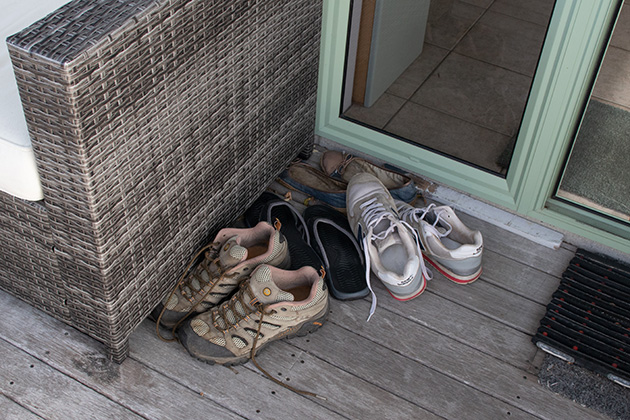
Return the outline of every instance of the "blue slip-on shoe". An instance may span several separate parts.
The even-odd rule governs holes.
[[[313,167],[303,163],[293,163],[284,171],[280,174],[280,179],[291,187],[327,204],[340,211],[345,211],[346,203],[346,194],[347,182],[330,177],[319,170]]]
[[[320,165],[324,173],[329,176],[343,181],[347,183],[358,173],[368,173],[376,177],[385,187],[393,198],[408,203],[414,203],[417,197],[417,191],[415,183],[410,177],[399,172],[383,167],[381,167],[367,160],[337,151],[330,150],[323,153],[320,161]]]

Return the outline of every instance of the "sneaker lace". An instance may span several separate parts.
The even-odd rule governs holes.
[[[256,359],[256,355],[258,340],[261,335],[261,331],[264,317],[276,313],[275,309],[270,311],[257,299],[252,290],[249,282],[245,281],[241,285],[238,292],[228,301],[224,302],[217,310],[212,312],[212,322],[216,328],[225,334],[231,329],[237,330],[240,326],[241,320],[249,320],[252,314],[259,314],[258,325],[249,356],[255,366],[269,379],[281,386],[292,391],[303,395],[310,396],[325,400],[326,398],[314,393],[296,388],[280,381],[259,365]],[[244,295],[248,295],[247,299]],[[219,325],[221,322],[223,326]]]
[[[368,232],[362,240],[366,269],[366,282],[371,293],[372,301],[369,315],[367,319],[368,322],[376,310],[377,304],[377,297],[371,285],[371,275],[370,277],[371,261],[368,246],[370,241],[378,239],[383,239],[393,232],[396,228],[395,223],[390,223],[388,228],[377,234],[373,234],[373,230],[384,218],[394,218],[399,219],[400,223],[409,229],[413,234],[417,252],[420,257],[420,265],[423,275],[426,280],[430,280],[432,275],[425,265],[420,248],[420,240],[417,231],[410,226],[408,222],[399,218],[390,211],[388,211],[382,203],[377,201],[376,197],[368,200],[358,207],[362,210],[361,219],[365,221]]]
[[[409,206],[404,207],[400,211],[401,218],[405,220],[409,220],[415,223],[418,223],[423,220],[433,227],[434,232],[440,237],[446,237],[451,233],[452,227],[442,216],[442,212],[433,210],[436,206],[433,202],[426,207],[422,208],[417,208]],[[431,211],[435,217],[434,223],[429,223],[425,218]],[[438,230],[438,224],[445,229],[444,231]]]
[[[176,285],[166,299],[167,303],[173,296],[177,290],[192,303],[194,298],[191,292],[201,290],[208,285],[210,285],[209,289],[203,293],[191,307],[187,313],[172,329],[172,337],[163,337],[160,330],[160,322],[166,309],[166,305],[164,305],[156,321],[156,332],[158,337],[162,340],[168,342],[176,341],[177,339],[174,333],[184,319],[186,319],[211,292],[218,279],[212,275],[207,262],[209,259],[219,267],[219,274],[221,278],[224,276],[218,256],[221,245],[219,242],[214,242],[200,249],[195,256],[190,261]],[[186,276],[192,266],[202,253],[205,253],[204,259],[188,278]],[[205,281],[199,274],[201,270],[205,270],[209,280]],[[193,280],[197,280],[200,286],[197,290],[192,284]],[[190,297],[186,296],[190,293]]]

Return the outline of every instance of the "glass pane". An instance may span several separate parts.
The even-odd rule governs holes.
[[[351,26],[355,31],[358,26],[358,39],[349,45],[350,60],[347,67],[354,85],[345,87],[346,93],[352,90],[352,101],[347,103],[341,114],[346,118],[359,122],[407,141],[501,175],[506,174],[555,0],[362,0],[360,12],[356,12]]]
[[[626,4],[622,9],[586,110],[557,191],[557,197],[563,198],[572,202],[626,221],[630,221],[630,172],[627,167],[630,156],[630,71],[630,8]]]

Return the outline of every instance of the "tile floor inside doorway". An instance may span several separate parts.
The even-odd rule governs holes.
[[[429,21],[422,53],[390,87],[372,107],[367,108],[354,104],[346,111],[345,116],[417,143],[421,144],[495,172],[505,174],[513,145],[513,140],[517,134],[555,0],[441,0],[449,4],[447,11]],[[630,29],[624,22],[630,21],[630,10],[626,7],[623,11],[608,52],[611,59],[605,62],[594,96],[605,102],[628,108],[626,90],[630,88],[630,79],[623,67],[629,51],[624,47],[630,40]]]

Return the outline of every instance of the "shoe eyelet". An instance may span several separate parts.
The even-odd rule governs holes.
[[[280,309],[284,312],[288,310],[287,309],[283,307],[283,308]]]

